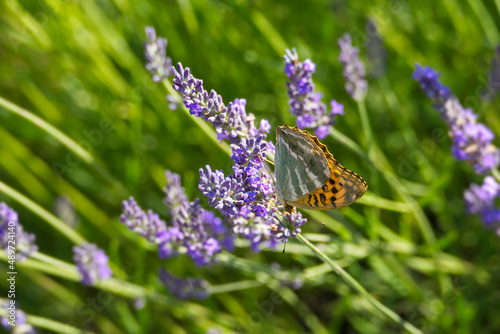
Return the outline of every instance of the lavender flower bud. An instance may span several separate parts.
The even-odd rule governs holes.
[[[73,258],[78,269],[82,276],[81,284],[88,285],[95,285],[98,281],[105,280],[111,277],[112,273],[110,268],[108,265],[108,258],[104,251],[100,249],[94,244],[84,243],[81,247],[75,246],[73,249],[74,256]]]
[[[38,332],[36,327],[26,323],[26,315],[24,311],[20,310],[16,302],[15,318],[15,322],[12,322],[8,317],[4,316],[0,317],[0,322],[3,328],[7,331],[11,330],[11,334],[35,334]],[[2,309],[6,310],[10,305],[9,300],[5,300],[1,305]],[[12,325],[15,323],[14,327]]]
[[[209,295],[209,284],[205,280],[193,278],[186,278],[186,279],[175,276],[171,273],[160,267],[160,274],[159,272],[160,279],[163,284],[170,293],[177,298],[184,300],[197,299],[206,299]]]
[[[488,84],[484,93],[483,91],[483,98],[488,101],[493,101],[498,94],[500,90],[500,46],[497,46],[494,57],[492,58],[490,71],[488,75]]]
[[[491,227],[495,223],[500,223],[500,209],[495,206],[495,199],[500,197],[500,186],[492,176],[485,177],[483,185],[472,184],[464,193],[464,199],[468,212],[471,213],[479,214],[487,227]]]
[[[120,222],[128,227],[132,231],[137,233],[144,237],[151,242],[157,242],[157,236],[160,231],[166,231],[166,223],[160,219],[158,215],[150,210],[146,213],[139,207],[133,197],[128,198],[130,199],[122,202],[123,213],[120,217]]]
[[[438,79],[439,74],[430,67],[421,68],[417,63],[416,69],[412,76],[420,85],[423,91],[435,102],[434,107],[440,112],[443,119],[450,128],[449,135],[453,139],[452,151],[453,155],[459,160],[465,160],[472,166],[477,174],[487,173],[498,166],[500,162],[500,153],[497,147],[491,143],[495,136],[486,125],[477,122],[477,115],[470,109],[463,107],[452,93],[449,88],[441,84]]]
[[[283,239],[283,242],[287,242],[289,237],[296,237],[298,233],[302,233],[300,227],[306,223],[308,219],[304,219],[299,211],[294,211],[293,213],[285,212],[283,215],[285,219],[285,225],[281,224],[276,220],[275,223],[277,227],[276,229],[272,229],[271,232],[276,239]]]
[[[387,69],[387,51],[383,43],[382,38],[378,32],[374,21],[369,18],[366,22],[366,31],[368,32],[369,36],[366,47],[366,54],[368,61],[369,68],[368,75],[372,77],[378,78],[382,76],[386,73]]]
[[[32,253],[37,251],[38,247],[35,243],[35,235],[25,232],[22,225],[18,222],[18,214],[6,204],[0,201],[0,248],[4,249],[8,254],[8,249],[9,241],[15,241],[16,253],[16,260],[21,262],[32,256]],[[15,232],[15,236],[9,233]]]
[[[314,128],[315,132],[319,139],[323,139],[328,135],[330,127],[335,123],[335,115],[338,113],[332,113],[327,114],[327,109],[325,104],[321,102],[322,94],[315,92],[315,86],[312,80],[312,75],[315,71],[316,66],[310,59],[306,59],[303,63],[299,61],[296,49],[286,50],[286,54],[284,55],[285,67],[284,71],[290,80],[287,84],[289,99],[290,113],[297,117],[297,126],[302,129],[307,128]]]
[[[158,82],[168,77],[171,73],[170,69],[171,67],[171,59],[166,56],[167,39],[160,37],[157,38],[155,30],[153,27],[146,27],[146,34],[148,41],[144,43],[144,53],[146,60],[146,68],[148,72],[152,75],[153,81]]]
[[[338,40],[338,44],[341,50],[338,60],[342,63],[344,70],[343,75],[346,82],[345,86],[346,90],[354,100],[361,101],[365,98],[367,90],[367,82],[365,79],[365,69],[364,65],[359,58],[359,48],[352,46],[351,35],[346,34]]]

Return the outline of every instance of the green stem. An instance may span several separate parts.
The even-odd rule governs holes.
[[[368,151],[370,156],[372,156],[373,152],[373,138],[370,124],[368,115],[364,101],[364,100],[360,101],[357,101],[358,110],[360,115],[361,120],[365,138],[367,150]]]
[[[66,334],[66,333],[83,334],[92,334],[95,332],[87,331],[83,331],[73,326],[46,318],[27,314],[26,317],[26,323],[27,323],[36,327],[46,329],[51,332]],[[7,316],[7,310],[3,308],[0,308],[0,316]]]
[[[0,97],[0,106],[22,117],[33,124],[53,137],[83,161],[90,166],[97,172],[107,181],[114,186],[121,195],[128,193],[123,186],[116,180],[112,177],[110,173],[99,164],[97,162],[90,154],[72,139],[56,128],[42,119],[27,110],[20,107],[11,102]]]
[[[69,226],[56,217],[48,211],[43,208],[33,201],[1,181],[0,182],[0,192],[4,193],[25,207],[32,212],[37,215],[43,220],[60,232],[74,243],[80,245],[86,240],[82,237]]]
[[[364,287],[332,260],[304,237],[300,233],[296,237],[307,246],[319,257],[326,263],[331,266],[338,275],[349,285],[369,302],[378,310],[390,319],[402,326],[407,332],[416,334],[417,333],[422,334],[422,332],[411,324],[403,319],[393,311],[384,305],[372,296],[369,293]]]
[[[74,265],[50,257],[40,253],[34,253],[33,258],[29,258],[22,262],[17,262],[16,266],[20,268],[29,268],[55,276],[77,282],[80,280],[80,275]],[[125,281],[112,278],[94,284],[94,287],[111,292],[115,294],[130,298],[136,298],[140,297],[145,298],[156,298],[160,295],[155,292],[151,292],[143,287]],[[7,262],[7,257],[4,252],[0,252],[0,260]]]
[[[244,280],[246,281],[241,281],[224,284],[218,285],[210,286],[209,291],[210,294],[224,293],[246,289],[262,286],[262,283],[258,281],[252,280]]]
[[[499,183],[500,181],[500,173],[498,169],[493,169],[492,172],[492,174]]]

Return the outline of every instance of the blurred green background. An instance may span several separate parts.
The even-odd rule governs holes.
[[[154,248],[119,224],[120,201],[133,195],[143,208],[152,208],[166,219],[162,196],[165,169],[181,174],[183,184],[191,200],[197,197],[208,207],[198,188],[199,168],[207,165],[230,172],[232,163],[226,151],[183,110],[169,110],[165,86],[153,83],[144,67],[143,46],[146,25],[155,27],[158,35],[168,38],[167,55],[191,69],[195,77],[203,79],[206,90],[215,89],[227,103],[236,98],[247,98],[247,111],[269,120],[273,128],[269,138],[274,139],[276,126],[296,123],[289,113],[282,57],[286,48],[296,47],[301,60],[309,58],[317,65],[314,80],[326,103],[333,98],[345,105],[345,116],[338,118],[335,128],[359,144],[364,143],[356,105],[345,91],[337,39],[350,32],[367,66],[369,87],[366,103],[375,139],[388,160],[382,162],[403,186],[409,197],[400,196],[381,174],[345,146],[330,138],[323,141],[342,164],[365,178],[369,186],[368,199],[351,207],[312,216],[327,223],[326,228],[312,222],[302,228],[306,235],[354,276],[374,297],[426,333],[500,333],[499,238],[494,232],[485,230],[479,218],[466,215],[462,192],[473,182],[483,183],[468,165],[452,159],[449,140],[433,140],[433,131],[447,131],[446,126],[411,76],[415,62],[434,67],[464,105],[473,108],[495,133],[500,134],[499,100],[486,102],[481,96],[500,37],[500,1],[261,1],[212,0],[144,1],[122,0],[76,1],[67,0],[27,1],[5,0],[0,3],[0,96],[40,117],[78,143],[99,132],[93,144],[84,148],[92,155],[91,164],[80,160],[51,134],[5,107],[0,107],[0,180],[48,211],[53,212],[86,239],[105,249],[113,265],[114,277],[163,294],[162,302],[148,300],[141,309],[137,300],[112,292],[110,301],[92,309],[87,299],[99,296],[99,289],[89,288],[36,266],[37,261],[20,269],[17,277],[18,303],[29,314],[99,333],[204,333],[210,330],[250,333],[400,333],[401,329],[383,316],[294,239],[283,256],[280,249],[253,254],[242,242],[234,253],[236,260],[198,269],[187,256],[160,262]],[[39,252],[72,264],[72,243],[8,191],[0,191],[0,199],[17,211],[26,231],[35,234]],[[179,301],[170,296],[157,280],[158,267],[162,265],[179,276],[203,278],[221,291],[202,301]],[[436,242],[422,237],[422,221],[432,228]],[[380,198],[398,202],[392,209],[376,207]],[[281,281],[303,280],[303,286],[295,291]],[[250,281],[246,288],[226,284]],[[375,24],[380,43],[367,19]],[[65,203],[60,198],[70,199],[75,211]],[[1,279],[2,292],[7,290],[6,280]],[[0,271],[7,272],[5,262],[0,262]]]

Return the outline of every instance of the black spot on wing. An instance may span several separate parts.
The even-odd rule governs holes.
[[[326,198],[325,194],[322,193],[318,196],[320,196],[320,201],[323,206],[327,205],[326,204]]]

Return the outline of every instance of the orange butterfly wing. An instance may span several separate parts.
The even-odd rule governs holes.
[[[326,210],[339,208],[347,206],[351,204],[363,196],[367,189],[367,184],[362,178],[355,173],[347,169],[334,159],[333,155],[329,152],[326,146],[319,142],[318,138],[310,135],[307,131],[302,131],[295,127],[293,128],[312,139],[315,143],[324,153],[329,165],[330,172],[330,179],[321,187],[300,200],[294,201],[287,201],[286,204],[300,208],[314,210]]]

